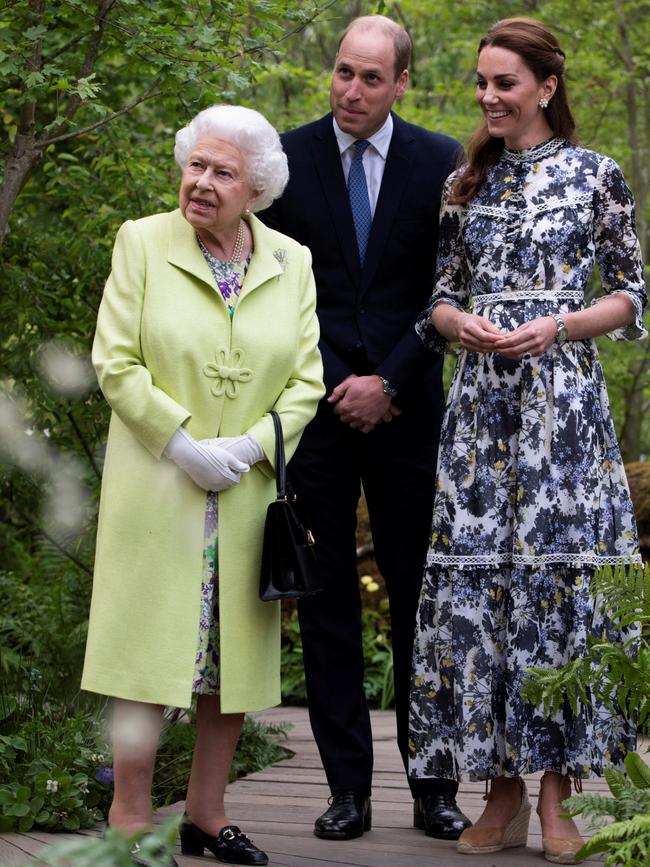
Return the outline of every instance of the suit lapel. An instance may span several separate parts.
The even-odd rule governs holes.
[[[365,291],[372,281],[386,244],[412,169],[413,155],[412,148],[413,136],[409,134],[403,121],[393,113],[394,127],[368,243],[361,284],[361,294]]]
[[[312,150],[315,166],[320,179],[324,195],[331,213],[332,219],[340,244],[344,260],[355,284],[359,285],[361,278],[361,271],[355,230],[338,146],[334,132],[331,114],[323,118],[312,140]]]

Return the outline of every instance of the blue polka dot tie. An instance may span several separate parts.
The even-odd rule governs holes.
[[[363,266],[372,222],[372,218],[366,178],[362,160],[364,152],[370,143],[366,140],[357,140],[354,145],[355,150],[348,177],[348,189],[353,219],[355,227],[361,265]]]

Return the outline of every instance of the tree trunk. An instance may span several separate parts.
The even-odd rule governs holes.
[[[649,190],[647,156],[650,143],[650,93],[647,87],[639,94],[634,58],[629,36],[629,22],[623,1],[617,0],[615,5],[621,52],[626,72],[626,79],[624,87],[628,137],[631,153],[631,170],[630,185],[635,196],[637,229],[643,258],[646,254],[648,238],[647,210],[646,206]],[[626,409],[621,436],[621,451],[624,462],[639,460],[641,450],[644,392],[650,360],[650,353],[647,348],[640,356],[636,353],[631,357],[628,366],[632,384],[626,396]],[[643,98],[643,123],[639,123],[639,95]]]
[[[3,181],[0,187],[0,247],[3,242],[8,229],[9,219],[16,200],[32,172],[42,158],[42,149],[36,147],[33,132],[33,122],[24,117],[27,128],[25,132],[19,132],[16,136],[12,149],[6,161]],[[23,106],[23,113],[30,111],[30,106]],[[31,111],[33,119],[33,105]]]

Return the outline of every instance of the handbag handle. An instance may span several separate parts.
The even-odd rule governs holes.
[[[270,411],[275,430],[275,453],[276,475],[276,491],[278,499],[287,499],[286,470],[284,443],[282,426],[279,415],[276,411]]]

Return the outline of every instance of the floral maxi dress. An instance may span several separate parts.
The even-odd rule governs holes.
[[[416,628],[411,704],[410,769],[412,776],[478,780],[550,770],[580,778],[601,774],[604,764],[617,765],[636,742],[633,726],[601,705],[579,706],[577,715],[566,705],[550,720],[519,697],[526,668],[559,666],[586,652],[587,636],[596,634],[619,640],[600,605],[589,594],[590,581],[597,567],[640,559],[633,512],[594,340],[553,344],[542,356],[512,360],[495,353],[460,352],[441,434],[434,516]],[[428,347],[440,352],[446,343],[430,324],[431,309],[441,302],[472,309],[506,331],[537,317],[582,309],[585,289],[597,260],[605,293],[623,292],[635,303],[636,322],[609,335],[613,340],[645,337],[642,315],[646,298],[632,196],[617,165],[610,159],[557,138],[524,151],[505,150],[468,207],[443,204],[436,283],[430,306],[416,327]]]

